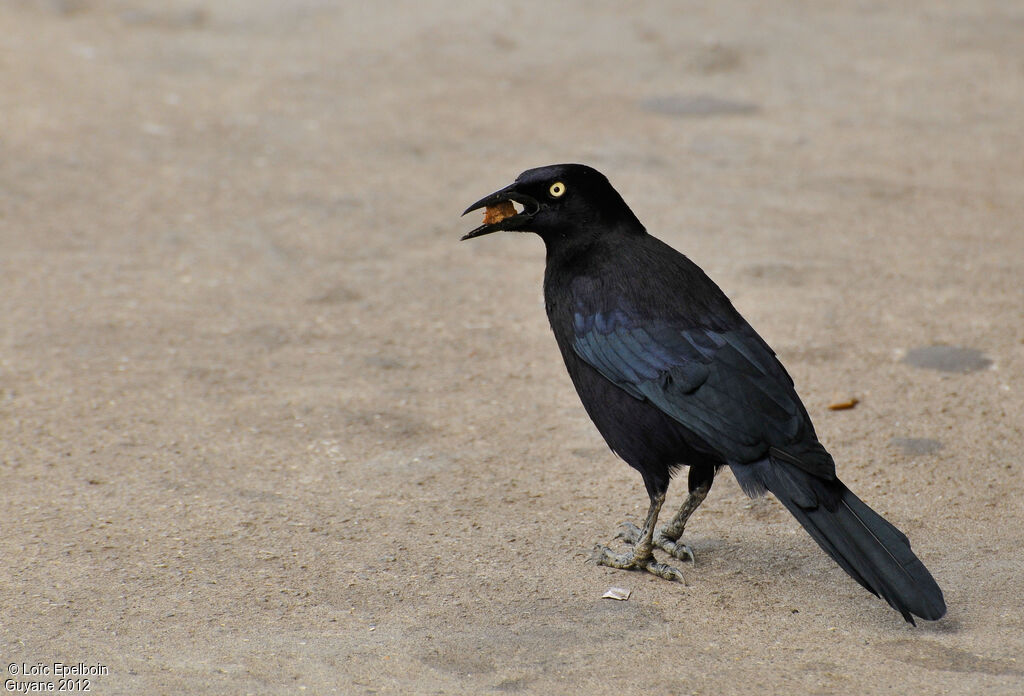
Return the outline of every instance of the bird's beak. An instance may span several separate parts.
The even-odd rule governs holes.
[[[464,211],[463,215],[481,208],[487,208],[483,224],[463,236],[462,241],[499,231],[508,230],[522,230],[539,210],[540,206],[537,200],[516,190],[516,184],[514,183],[485,197],[470,206]],[[512,206],[513,202],[518,203],[522,206],[522,210],[518,211]]]

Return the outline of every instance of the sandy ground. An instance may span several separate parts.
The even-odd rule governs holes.
[[[1024,482],[1020,457],[1024,408],[1024,14],[1019,3],[677,3],[522,3],[286,1],[11,0],[0,4],[0,595],[0,658],[5,680],[31,666],[81,662],[106,668],[90,682],[97,694],[489,693],[816,694],[1008,694],[1024,692]],[[947,594],[948,618],[913,629],[834,566],[774,500],[747,500],[727,473],[687,529],[697,560],[683,585],[588,564],[590,549],[647,509],[640,478],[608,452],[576,400],[542,313],[540,240],[513,234],[457,243],[478,220],[458,213],[526,168],[559,161],[585,161],[606,172],[650,230],[701,263],[783,358],[847,484],[908,534]],[[952,354],[954,372],[929,368],[929,350],[945,345],[972,350]],[[599,598],[613,584],[633,591],[627,603]],[[826,407],[852,395],[861,403],[843,412]]]

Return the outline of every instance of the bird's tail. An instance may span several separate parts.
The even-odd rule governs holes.
[[[838,479],[829,480],[817,477],[784,460],[773,458],[738,468],[737,478],[748,493],[755,494],[766,489],[772,492],[813,538],[848,574],[869,591],[884,599],[910,623],[914,624],[913,616],[935,621],[945,614],[946,608],[942,592],[926,567],[913,552],[906,536],[857,497]]]

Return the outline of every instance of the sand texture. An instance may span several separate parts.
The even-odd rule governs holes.
[[[130,0],[12,0],[0,3],[0,653],[4,680],[35,664],[102,664],[92,694],[1024,694],[1024,66],[1024,9],[1019,2],[864,3],[752,2],[525,3]],[[686,530],[697,564],[682,564],[687,586],[587,562],[595,543],[610,544],[622,519],[640,520],[648,505],[640,477],[610,453],[582,410],[558,356],[542,307],[543,243],[512,232],[459,243],[482,217],[460,211],[532,166],[579,160],[605,172],[650,231],[700,263],[782,358],[846,484],[904,531],[946,592],[948,617],[915,629],[835,567],[774,499],[748,500],[725,471]],[[630,591],[627,602],[601,598],[612,586]],[[666,509],[675,509],[686,487],[675,482]]]

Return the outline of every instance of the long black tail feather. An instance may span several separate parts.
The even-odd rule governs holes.
[[[822,548],[854,579],[869,591],[885,600],[913,625],[915,616],[928,620],[937,620],[945,614],[946,608],[942,592],[930,573],[913,551],[906,536],[862,501],[837,479],[828,480],[816,477],[785,461],[772,459],[745,466],[736,475],[748,494],[766,489],[772,492]]]

